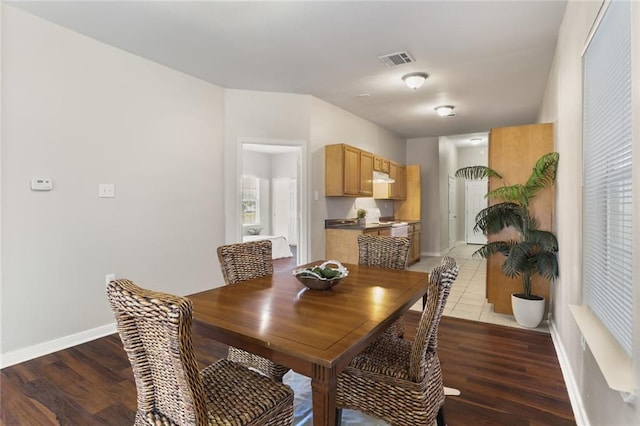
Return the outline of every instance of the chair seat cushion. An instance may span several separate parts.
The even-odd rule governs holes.
[[[394,336],[384,335],[373,343],[364,351],[353,359],[349,366],[360,370],[383,375],[399,379],[410,380],[409,368],[412,346],[412,342],[407,340],[398,338]]]
[[[258,425],[265,424],[265,413],[276,407],[282,407],[283,420],[288,418],[291,414],[293,401],[293,391],[286,385],[274,381],[269,378],[225,358],[201,370],[201,375],[207,399],[207,406],[209,413],[209,418],[212,424],[237,425]]]

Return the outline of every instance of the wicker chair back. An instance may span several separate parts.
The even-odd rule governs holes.
[[[233,284],[255,278],[273,274],[272,247],[272,242],[269,240],[256,241],[218,246],[217,253],[224,279],[227,284]]]
[[[155,417],[168,419],[177,424],[193,424],[202,425],[208,423],[205,394],[193,350],[191,335],[192,303],[188,299],[143,289],[126,279],[109,282],[107,289],[107,295],[116,319],[118,331],[132,367],[137,389],[137,405],[136,424],[147,424],[147,418],[150,413],[155,413]]]
[[[377,236],[367,235],[358,235],[357,240],[358,246],[359,264],[390,269],[397,269],[401,270],[406,268],[410,244],[409,238],[405,237]]]

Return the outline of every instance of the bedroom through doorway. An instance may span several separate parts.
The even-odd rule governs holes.
[[[298,145],[267,143],[246,143],[242,144],[242,241],[252,241],[266,239],[272,240],[273,259],[290,259],[299,264],[301,250],[299,250],[301,221],[299,200],[300,196],[300,181],[299,177],[302,152],[302,147]]]

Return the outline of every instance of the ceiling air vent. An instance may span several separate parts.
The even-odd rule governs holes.
[[[392,68],[403,64],[415,62],[415,61],[407,51],[401,51],[403,52],[398,52],[386,55],[380,56],[377,58],[383,63],[384,63],[387,68]]]

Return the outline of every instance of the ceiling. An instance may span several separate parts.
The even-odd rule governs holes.
[[[108,44],[226,88],[307,94],[317,97],[390,130],[405,138],[414,138],[487,132],[489,128],[534,123],[540,107],[553,57],[558,31],[567,1],[477,1],[290,1],[286,2],[208,1],[58,2],[48,1],[8,2],[13,6]],[[416,61],[388,69],[377,57],[401,51],[408,51]],[[419,71],[428,73],[429,77],[420,89],[409,89],[400,78],[405,74]],[[433,108],[443,104],[455,105],[455,117],[438,117]]]

